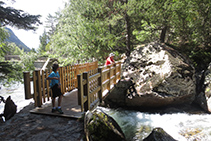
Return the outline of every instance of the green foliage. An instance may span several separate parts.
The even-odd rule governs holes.
[[[27,70],[32,70],[33,68],[33,61],[36,56],[35,57],[33,53],[26,54],[28,53],[25,54],[23,50],[19,50],[15,44],[11,44],[6,42],[6,38],[9,36],[3,28],[3,27],[7,25],[14,26],[20,29],[33,30],[35,30],[37,25],[41,24],[39,20],[40,16],[41,15],[31,15],[21,10],[17,10],[11,7],[4,7],[4,2],[0,1],[0,52],[0,83],[6,84],[15,81],[22,81],[22,71]],[[4,57],[6,53],[13,54],[11,55],[22,53],[22,61],[16,62],[9,62],[4,60]]]
[[[18,10],[11,7],[4,7],[4,2],[2,1],[0,1],[0,21],[2,25],[3,26],[8,25],[17,27],[21,29],[31,30],[35,30],[38,25],[42,23],[39,20],[39,18],[42,16],[40,15],[31,15],[27,13],[23,13],[25,12],[22,10]]]
[[[154,40],[155,41],[159,39],[159,34],[158,32],[154,32],[152,31],[156,30],[155,24],[151,24],[149,25],[146,21],[142,20],[141,23],[143,24],[139,25],[143,28],[142,29],[141,31],[137,30],[137,29],[133,31],[133,34],[136,36],[137,40],[138,40],[142,43],[147,43],[152,41],[153,38]]]
[[[34,63],[37,58],[38,58],[38,54],[35,52],[31,51],[27,53],[23,52],[22,53],[20,56],[21,60],[21,62],[20,62],[22,65],[22,71],[30,71],[31,72],[35,70]]]
[[[40,38],[40,43],[38,51],[39,52],[41,53],[47,51],[46,47],[49,41],[49,37],[46,32],[45,29],[42,35],[43,36],[40,36],[39,40]]]
[[[0,27],[0,61],[2,61],[4,56],[8,50],[6,47],[6,44],[4,42],[8,35],[8,34],[5,30],[4,28]]]
[[[21,50],[15,43],[6,43],[7,47],[7,51],[8,49],[7,54],[8,55],[20,55],[23,51],[24,53],[24,49]]]
[[[210,63],[211,57],[211,52],[203,49],[199,49],[195,50],[192,50],[189,57],[190,57],[194,64],[195,68],[205,69],[208,65]]]
[[[37,53],[32,50],[33,51],[28,52],[24,52],[24,50],[20,50],[19,47],[15,46],[17,45],[13,43],[7,43],[5,44],[7,51],[6,53],[9,55],[19,55],[20,59],[19,61],[12,61],[14,60],[9,61],[5,61],[3,56],[2,59],[0,62],[0,73],[1,71],[0,79],[0,83],[2,83],[4,85],[8,85],[14,82],[22,82],[23,80],[23,71],[30,71],[30,72],[34,71],[34,62],[37,58]]]
[[[17,81],[20,82],[24,81],[23,80],[22,75],[22,70],[21,66],[15,63],[11,62],[0,62],[1,70],[0,69],[1,73],[0,78],[0,83],[4,84],[2,85],[7,85]]]
[[[135,8],[131,8],[139,3],[134,0],[126,6],[124,3],[103,1],[87,0],[72,0],[62,12],[59,18],[59,22],[55,34],[51,37],[50,46],[50,50],[52,50],[54,55],[59,54],[55,57],[64,58],[69,58],[69,60],[73,60],[75,63],[78,59],[82,62],[91,60],[94,58],[103,63],[110,52],[116,52],[116,54],[121,53],[130,52],[138,41],[132,33],[133,30],[139,27],[138,22],[140,20],[137,20],[141,15],[138,10],[134,11]],[[126,20],[125,16],[127,15],[130,19]],[[130,20],[130,24],[126,25],[127,21],[129,24],[129,20]],[[131,25],[131,29],[126,29]]]
[[[100,61],[98,63],[103,63],[110,52],[114,52],[116,55],[120,55],[124,53],[127,55],[139,44],[154,41],[164,40],[165,43],[172,45],[177,49],[181,51],[192,59],[197,64],[194,66],[199,66],[200,63],[207,64],[210,58],[209,58],[211,43],[211,21],[211,4],[209,0],[144,0],[146,1],[128,0],[124,1],[116,0],[107,1],[103,0],[71,0],[66,6],[61,13],[57,12],[56,16],[49,15],[47,19],[47,24],[48,32],[44,32],[40,39],[39,55],[45,55],[54,58],[58,58],[63,65],[72,64],[80,61],[81,63],[94,60],[93,59]],[[32,65],[30,65],[36,57],[33,58],[33,54],[30,53],[25,55],[27,59],[23,61],[26,65],[24,69],[29,70],[33,69]],[[33,59],[29,59],[30,55]]]

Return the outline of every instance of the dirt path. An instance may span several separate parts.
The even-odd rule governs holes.
[[[62,141],[76,141],[83,140],[84,135],[83,122],[78,120],[66,118],[51,116],[32,114],[29,111],[34,108],[33,104],[30,104],[23,109],[13,117],[5,123],[0,123],[0,140],[4,141],[8,140],[13,141]]]

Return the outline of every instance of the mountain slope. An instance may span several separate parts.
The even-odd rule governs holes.
[[[21,49],[25,49],[23,50],[27,52],[31,50],[31,49],[22,42],[14,33],[10,28],[5,28],[8,32],[10,36],[9,37],[6,41],[11,42],[9,43],[14,43]]]

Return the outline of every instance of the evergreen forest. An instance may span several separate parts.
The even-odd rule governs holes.
[[[17,73],[24,71],[33,71],[33,61],[42,56],[59,59],[60,64],[64,66],[71,64],[78,63],[91,62],[95,60],[102,64],[111,51],[116,55],[115,60],[119,60],[122,55],[129,56],[132,51],[139,45],[154,42],[159,42],[167,45],[177,50],[193,62],[195,69],[199,71],[206,69],[211,59],[211,5],[210,0],[70,0],[66,4],[64,9],[55,13],[55,15],[49,15],[45,23],[45,30],[40,37],[40,45],[38,49],[26,53],[22,50],[18,50],[15,46],[5,42],[7,35],[5,28],[6,25],[16,26],[21,29],[34,30],[41,24],[39,20],[40,15],[30,15],[12,8],[4,7],[4,2],[0,0],[0,18],[1,22],[0,37],[0,59],[1,76],[8,81],[8,79],[15,80],[19,80]],[[13,64],[5,63],[3,56],[13,49],[15,53],[21,55],[21,63]],[[3,68],[8,68],[11,73],[3,73]],[[1,66],[6,65],[5,67]]]

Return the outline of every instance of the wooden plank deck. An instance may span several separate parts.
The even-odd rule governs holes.
[[[75,119],[81,118],[84,113],[85,112],[81,112],[81,108],[79,104],[78,106],[78,91],[79,90],[75,89],[70,92],[68,92],[63,95],[61,107],[62,107],[62,112],[63,110],[64,114],[55,113],[51,113],[52,106],[51,101],[43,105],[41,106],[43,107],[37,107],[34,109],[30,111],[30,113],[39,114],[54,116],[57,116],[71,118],[77,118]],[[57,98],[56,100],[56,107],[57,105]]]

